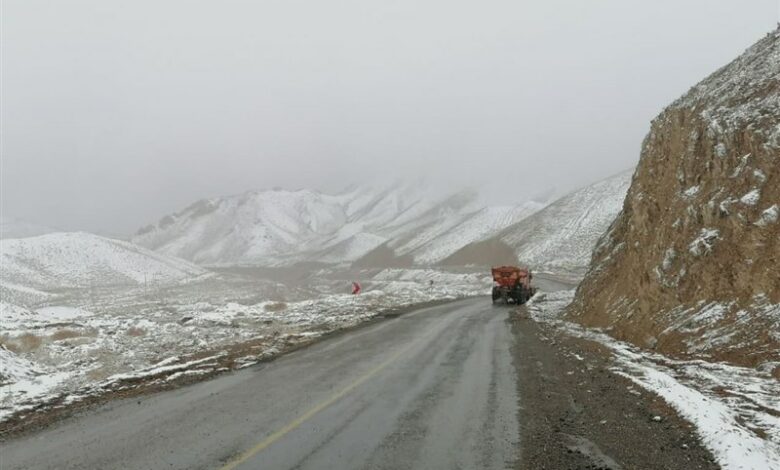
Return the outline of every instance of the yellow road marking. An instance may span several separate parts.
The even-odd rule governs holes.
[[[297,428],[311,418],[340,399],[378,373],[402,355],[409,348],[405,348],[395,354],[326,400],[318,404],[282,428],[267,437],[256,445],[225,465],[219,470],[233,470],[290,432]]]

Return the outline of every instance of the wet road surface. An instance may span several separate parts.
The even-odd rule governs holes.
[[[598,344],[566,335],[553,325],[533,322],[524,308],[491,305],[489,298],[477,298],[421,309],[330,338],[267,363],[171,391],[114,401],[66,419],[44,430],[0,443],[0,469],[423,469],[626,469],[715,470],[714,457],[700,443],[693,428],[658,397],[635,389],[633,382],[613,372],[611,353]],[[565,284],[537,278],[536,283],[546,292],[566,288]]]
[[[498,469],[515,467],[519,450],[517,375],[511,351],[514,338],[509,322],[510,309],[492,306],[488,298],[479,298],[423,309],[338,336],[282,357],[278,360],[180,389],[138,398],[117,401],[60,422],[41,432],[0,444],[0,466],[1,470],[43,468],[196,469],[200,468],[245,469],[387,469],[410,468],[441,469],[468,468]]]

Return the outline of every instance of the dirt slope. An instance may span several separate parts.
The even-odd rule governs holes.
[[[780,28],[763,38],[738,58],[700,83],[656,117],[644,142],[641,159],[620,215],[596,246],[588,275],[578,290],[570,315],[585,325],[609,328],[616,337],[671,354],[692,355],[750,365],[780,361],[780,194]]]

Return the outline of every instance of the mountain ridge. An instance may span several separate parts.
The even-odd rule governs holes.
[[[558,271],[568,274],[583,275],[589,262],[592,249],[620,211],[634,170],[626,170],[576,190],[561,197],[532,215],[507,227],[498,233],[465,246],[440,262],[444,265],[485,264],[525,264],[536,270]]]
[[[430,264],[458,248],[457,236],[436,240],[451,230],[459,230],[466,241],[482,236],[484,230],[498,230],[538,210],[542,204],[530,202],[504,208],[486,207],[479,202],[479,194],[471,189],[440,193],[420,183],[371,188],[364,186],[354,187],[340,193],[331,194],[313,190],[295,190],[248,191],[242,194],[201,200],[176,213],[165,216],[157,223],[143,228],[132,238],[133,242],[145,247],[205,265],[253,264],[273,266],[303,262],[352,263],[385,243],[400,254],[410,254],[418,264]]]
[[[59,232],[26,238],[3,240],[0,251],[1,268],[0,273],[0,286],[4,293],[14,293],[13,297],[44,297],[47,291],[69,288],[97,287],[122,285],[139,286],[145,283],[170,284],[186,281],[208,274],[207,270],[181,259],[174,258],[119,240],[111,239],[84,232]]]

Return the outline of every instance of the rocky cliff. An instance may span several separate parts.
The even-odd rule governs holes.
[[[596,246],[589,270],[568,313],[571,317],[586,325],[606,328],[616,337],[672,355],[703,357],[746,365],[775,367],[780,359],[780,150],[780,28],[759,41],[736,60],[711,75],[673,103],[656,118],[643,144],[641,158],[619,216]]]

